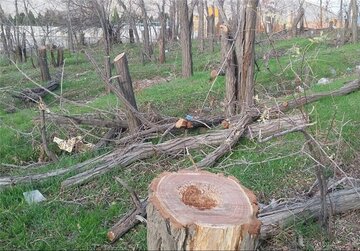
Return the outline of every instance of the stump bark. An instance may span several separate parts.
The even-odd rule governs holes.
[[[47,61],[46,47],[45,46],[41,46],[38,51],[39,59],[39,65],[41,73],[41,79],[44,81],[49,81],[51,80],[50,73]]]
[[[137,131],[141,124],[141,123],[134,113],[130,108],[132,107],[136,112],[138,110],[135,97],[133,90],[132,82],[128,66],[127,58],[125,53],[120,53],[114,60],[114,64],[118,75],[117,78],[118,84],[118,88],[122,95],[126,100],[131,107],[129,107],[125,104],[125,111],[129,126],[129,130],[133,133]]]
[[[261,222],[257,219],[258,209],[256,198],[252,192],[244,187],[233,177],[226,177],[208,172],[188,171],[173,173],[164,173],[151,182],[149,201],[147,208],[148,219],[147,224],[147,242],[149,250],[254,250],[259,236]]]

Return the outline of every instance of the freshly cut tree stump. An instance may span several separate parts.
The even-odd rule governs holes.
[[[244,187],[234,178],[202,171],[180,171],[176,173],[163,173],[151,183],[149,201],[147,208],[147,238],[148,250],[254,250],[259,236],[261,222],[257,219],[258,209],[256,198],[252,192]]]

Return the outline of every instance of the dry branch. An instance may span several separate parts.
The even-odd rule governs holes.
[[[289,110],[303,106],[310,103],[315,102],[324,98],[328,97],[332,97],[343,96],[359,90],[360,88],[360,80],[357,79],[346,84],[340,88],[336,90],[332,91],[324,92],[317,93],[301,97],[285,102],[281,103],[283,104],[273,106],[270,110],[270,113],[276,113],[289,111]],[[257,112],[259,111],[255,111],[255,113]]]
[[[49,119],[57,124],[71,124],[82,125],[86,125],[105,128],[124,128],[124,129],[128,128],[128,124],[126,120],[112,119],[105,119],[100,117],[88,116],[84,115],[80,116],[62,115],[58,114],[51,113],[47,114],[47,115]]]
[[[67,174],[73,171],[80,173],[63,181],[62,186],[67,187],[87,182],[91,179],[108,172],[119,166],[124,167],[128,166],[136,161],[148,158],[154,155],[163,154],[169,154],[176,153],[186,148],[191,149],[195,149],[204,146],[218,146],[226,139],[231,132],[231,128],[226,130],[219,130],[211,131],[207,134],[182,138],[170,140],[157,145],[150,143],[139,143],[130,145],[127,147],[115,150],[105,155],[98,157],[68,168],[64,168],[41,174],[23,176],[5,177],[0,178],[0,186],[7,186],[34,181],[44,180],[51,177]],[[279,132],[288,130],[293,127],[306,128],[307,124],[307,120],[300,116],[267,121],[266,123],[257,123],[250,126],[251,129],[243,135],[254,140],[260,137],[266,137]]]

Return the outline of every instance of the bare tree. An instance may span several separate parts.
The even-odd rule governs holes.
[[[176,12],[177,14],[176,8],[176,4],[175,0],[170,0],[169,18],[170,34],[170,38],[172,41],[176,40],[177,36],[176,21]]]
[[[10,61],[10,47],[9,49],[7,38],[6,38],[4,26],[8,25],[7,24],[7,20],[5,16],[5,14],[0,4],[0,38],[2,42],[3,46],[3,49],[5,54],[8,60],[9,59]]]
[[[210,42],[210,51],[212,52],[214,51],[215,27],[215,8],[213,4],[211,7],[211,12],[210,10],[206,0],[205,1],[205,5],[207,16],[206,15],[207,25],[207,37]]]
[[[198,33],[199,47],[200,51],[204,51],[204,0],[199,0],[198,6],[199,22]]]
[[[352,41],[353,43],[357,43],[358,39],[358,29],[357,25],[358,17],[358,8],[357,1],[355,0],[351,0],[351,6],[352,18],[351,16],[352,22]]]
[[[161,64],[165,63],[165,43],[166,25],[166,21],[165,4],[165,0],[162,0],[161,7],[158,3],[157,5],[159,13],[160,25],[161,27],[159,39],[159,61]]]
[[[150,35],[149,31],[148,18],[146,9],[145,5],[144,0],[139,0],[139,2],[138,3],[142,13],[142,18],[144,30],[143,33],[143,40],[144,50],[143,52],[148,60],[150,60],[153,52],[152,53],[152,48],[150,42]]]
[[[127,7],[123,0],[117,0],[118,4],[123,8],[127,22],[129,23],[129,31],[130,43],[134,42],[131,40],[136,40],[134,41],[138,44],[140,44],[140,40],[138,30],[136,26],[135,17],[135,12],[134,14],[131,8],[132,6],[132,1],[129,2]],[[134,35],[134,39],[132,38]]]
[[[193,64],[192,60],[191,43],[191,37],[190,28],[189,13],[187,0],[179,0],[178,2],[178,6],[180,18],[180,36],[182,52],[182,76],[185,77],[189,77],[193,75]]]

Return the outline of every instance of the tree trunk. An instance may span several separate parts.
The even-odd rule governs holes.
[[[204,0],[199,0],[198,8],[199,18],[198,36],[199,44],[199,48],[201,52],[204,51]]]
[[[221,39],[221,49],[222,59],[224,60],[225,78],[225,105],[226,117],[229,117],[235,115],[236,109],[237,82],[236,75],[236,57],[233,44],[233,38],[230,34],[230,31],[227,25],[220,25]]]
[[[62,66],[64,63],[64,52],[62,47],[58,47],[57,50],[57,67]]]
[[[135,43],[134,32],[134,30],[130,28],[129,31],[129,42],[131,43]]]
[[[26,44],[26,35],[24,31],[22,34],[22,43],[21,50],[22,58],[23,62],[27,62]]]
[[[239,102],[240,107],[238,109],[238,113],[242,113],[254,105],[254,77],[255,67],[254,69],[255,61],[255,36],[257,13],[258,0],[246,0],[244,4],[242,19],[240,23],[240,32],[237,37],[235,45],[236,49],[238,68],[238,90],[238,96],[237,98]]]
[[[47,60],[46,48],[45,46],[41,46],[38,51],[39,61],[39,65],[41,73],[41,79],[44,81],[50,81],[51,79],[49,70]]]
[[[147,246],[149,250],[255,250],[260,230],[261,222],[257,219],[258,209],[256,197],[251,191],[244,187],[233,177],[227,177],[207,172],[181,171],[177,173],[163,173],[150,184],[149,201],[147,208]]]
[[[67,5],[67,29],[68,43],[68,47],[70,51],[71,52],[75,52],[74,41],[73,37],[72,28],[70,12],[70,0],[68,0]]]
[[[141,9],[142,15],[143,27],[144,25],[143,37],[144,51],[145,55],[148,60],[147,61],[151,59],[152,55],[152,50],[150,42],[150,36],[148,22],[147,12],[145,6],[144,0],[139,0],[139,4]]]
[[[210,51],[213,52],[214,50],[215,29],[215,9],[213,5],[211,7],[211,12],[210,14],[210,10],[206,0],[205,1],[205,6],[207,14],[206,18],[207,22],[207,38],[209,42],[210,47]]]
[[[177,36],[176,29],[176,2],[175,0],[171,0],[169,14],[169,19],[170,33],[170,37],[171,41],[175,41]]]
[[[183,1],[178,1],[178,6],[180,18],[181,26],[180,37],[181,41],[182,57],[182,76],[185,77],[191,77],[193,74],[193,64],[192,60],[191,43],[190,25],[189,21],[188,8],[187,0],[181,0]]]
[[[122,53],[117,56],[114,60],[115,67],[118,75],[117,79],[118,83],[118,88],[123,96],[136,111],[137,107],[135,96],[133,91],[132,82],[128,66],[127,58],[125,54],[126,53]],[[141,124],[139,120],[132,111],[125,106],[127,121],[128,121],[129,131],[134,134],[139,128]]]
[[[304,15],[305,11],[301,3],[300,9],[299,7],[298,13],[294,19],[293,21],[292,28],[292,34],[294,37],[298,35],[299,34],[298,29],[298,25],[300,22],[300,30],[302,30],[304,24],[303,23]]]
[[[0,27],[1,38],[5,55],[8,60],[10,60],[10,52],[8,47],[8,43],[6,37],[3,25],[2,23]]]
[[[161,28],[160,32],[159,45],[159,60],[160,64],[166,63],[165,62],[166,59],[165,54],[165,42],[166,26],[166,22],[165,5],[165,1],[163,0],[160,12],[160,22]]]
[[[352,0],[351,2],[352,16],[352,41],[353,43],[357,43],[358,39],[358,30],[357,26],[358,16],[358,9],[357,2],[356,0]]]

